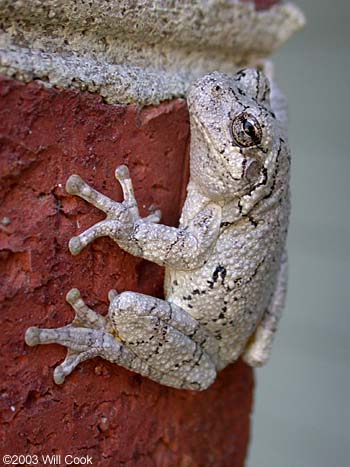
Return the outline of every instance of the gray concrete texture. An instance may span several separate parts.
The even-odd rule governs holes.
[[[287,40],[303,23],[303,14],[293,4],[277,5],[266,11],[256,11],[253,4],[219,0],[185,2],[180,0],[125,0],[121,1],[81,0],[0,0],[0,18],[2,29],[0,36],[0,72],[25,80],[40,79],[45,83],[61,87],[71,87],[100,93],[108,103],[124,103],[137,102],[143,105],[153,104],[175,97],[184,97],[190,83],[196,78],[210,71],[217,70],[232,73],[243,66],[258,63]]]
[[[350,291],[350,228],[349,213],[350,191],[350,157],[348,145],[348,130],[350,60],[349,53],[350,33],[349,26],[350,4],[345,0],[319,2],[303,1],[296,2],[306,14],[307,26],[284,47],[275,58],[276,78],[288,97],[290,118],[289,133],[293,156],[292,177],[292,214],[289,239],[290,273],[287,307],[282,318],[274,346],[272,358],[268,366],[257,371],[253,428],[248,467],[349,467],[350,381],[350,321],[349,317]]]

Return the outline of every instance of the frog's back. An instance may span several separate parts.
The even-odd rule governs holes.
[[[289,212],[289,193],[287,181],[285,187],[280,182],[269,198],[255,207],[252,212],[230,225],[223,223],[220,234],[206,262],[199,268],[189,271],[180,271],[167,269],[165,287],[168,300],[183,308],[211,331],[220,342],[220,353],[223,366],[238,358],[267,308],[271,300],[275,287],[281,259],[285,246]]]
[[[214,73],[202,78],[192,90],[188,98],[191,122],[191,178],[182,217],[182,226],[191,228],[191,221],[210,203],[215,203],[222,208],[220,233],[200,267],[187,271],[167,269],[165,285],[166,298],[184,309],[214,334],[220,343],[220,360],[223,367],[239,357],[270,303],[275,290],[282,257],[285,247],[289,213],[289,150],[285,133],[285,120],[279,108],[271,106],[275,90],[271,94],[268,80],[258,69],[240,71],[235,77]]]

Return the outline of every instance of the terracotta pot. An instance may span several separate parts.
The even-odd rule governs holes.
[[[249,435],[249,420],[252,398],[252,370],[240,362],[227,368],[209,390],[198,393],[167,388],[100,359],[95,359],[81,364],[62,386],[56,386],[52,379],[53,368],[64,358],[65,348],[55,345],[28,348],[24,342],[24,332],[28,326],[55,327],[70,323],[74,312],[65,302],[65,294],[71,287],[78,287],[87,303],[102,314],[107,312],[107,293],[109,289],[130,290],[162,296],[163,272],[160,267],[124,253],[110,239],[99,239],[75,258],[69,255],[68,239],[104,216],[82,200],[65,193],[64,186],[69,175],[76,172],[96,188],[114,199],[121,199],[121,192],[113,174],[117,164],[126,163],[129,167],[143,215],[152,203],[163,210],[163,223],[177,225],[187,183],[189,126],[186,102],[179,99],[141,110],[135,105],[126,106],[105,104],[100,97],[79,91],[48,89],[35,82],[27,84],[3,77],[0,86],[2,104],[0,121],[1,131],[1,274],[2,326],[0,335],[1,345],[1,454],[61,454],[61,463],[65,455],[91,456],[95,466],[115,466],[120,464],[132,466],[243,466]]]

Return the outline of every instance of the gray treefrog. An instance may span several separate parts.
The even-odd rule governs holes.
[[[85,305],[77,289],[71,289],[66,298],[76,312],[72,324],[56,329],[28,328],[25,338],[27,345],[58,343],[68,348],[66,360],[54,370],[54,381],[60,385],[80,362],[98,356],[150,378],[164,385],[191,390],[204,390],[212,384],[218,372],[241,356],[252,367],[263,365],[269,356],[276,327],[284,304],[286,288],[286,254],[285,247],[289,214],[289,176],[290,156],[284,128],[271,107],[269,81],[261,70],[251,68],[242,70],[232,77],[218,72],[209,73],[193,84],[188,94],[191,131],[190,176],[186,199],[178,228],[159,224],[161,213],[157,210],[144,218],[140,217],[127,166],[119,166],[114,173],[123,190],[124,202],[115,202],[92,188],[77,175],[71,175],[66,184],[67,192],[80,197],[106,213],[105,219],[69,241],[69,249],[74,256],[98,237],[109,236],[125,251],[165,267],[165,300],[129,291],[118,294],[114,289],[109,294],[110,305],[107,316],[99,315]]]

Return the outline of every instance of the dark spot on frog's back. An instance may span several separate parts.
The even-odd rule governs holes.
[[[183,300],[192,300],[192,296],[190,295],[186,296],[183,296]]]
[[[259,222],[255,220],[252,216],[248,216],[248,219],[251,224],[256,228],[259,224]]]
[[[220,228],[229,226],[233,224],[233,222],[221,222],[220,227]]]
[[[206,294],[206,290],[203,290],[195,289],[192,291],[192,295],[201,295]]]
[[[222,284],[224,284],[224,282],[227,272],[226,268],[224,266],[218,265],[213,272],[212,276],[212,280],[207,280],[210,289],[213,289],[215,283],[218,281],[220,275]]]
[[[224,266],[218,265],[214,271],[212,276],[212,280],[214,283],[217,282],[219,275],[221,276],[222,280],[222,282],[224,282],[227,272],[226,268]]]

